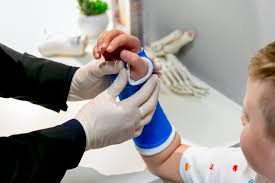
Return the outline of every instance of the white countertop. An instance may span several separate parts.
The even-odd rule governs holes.
[[[193,144],[212,146],[227,146],[238,142],[240,132],[242,127],[239,118],[241,110],[240,106],[211,87],[209,96],[201,99],[190,97],[181,97],[164,92],[160,95],[160,100],[165,112],[170,120],[176,127],[177,131],[181,134],[183,141]],[[43,29],[55,33],[73,33],[77,32],[76,21],[78,12],[75,0],[61,0],[57,1],[51,0],[36,0],[18,1],[6,1],[0,5],[0,42],[22,52],[27,52],[36,56],[40,56],[36,48],[43,35]],[[68,172],[62,182],[66,183],[71,182],[158,182],[162,182],[145,170],[145,166],[135,149],[132,142],[129,141],[122,144],[88,152],[85,153],[78,168]],[[5,136],[13,134],[22,133],[54,126],[62,123],[73,117],[85,102],[68,102],[69,107],[67,112],[56,113],[41,107],[33,105],[27,102],[17,101],[13,99],[4,99],[0,98],[0,136]],[[85,64],[93,58],[88,54],[82,58],[54,58],[52,59],[69,65],[80,66]]]

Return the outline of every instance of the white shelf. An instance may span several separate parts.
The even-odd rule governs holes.
[[[242,127],[240,120],[241,108],[238,104],[231,100],[215,89],[205,83],[204,83],[209,89],[209,95],[202,98],[198,98],[186,96],[185,97],[167,93],[166,94],[162,93],[160,96],[160,101],[170,121],[175,125],[177,130],[180,134],[182,138],[183,142],[193,145],[199,145],[211,147],[224,146],[229,146],[239,142],[239,138]]]

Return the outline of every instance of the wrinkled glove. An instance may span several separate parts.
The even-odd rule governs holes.
[[[102,59],[98,60],[94,60],[86,65],[78,69],[75,73],[72,80],[67,100],[70,101],[77,101],[81,100],[92,99],[111,85],[111,81],[108,75],[113,74],[117,74],[124,66],[124,65],[123,61],[106,61]]]
[[[127,73],[125,69],[122,69],[117,78],[111,86],[88,103],[81,109],[75,118],[82,124],[86,135],[86,150],[100,148],[111,145],[121,143],[134,137],[140,135],[142,129],[151,119],[154,113],[158,101],[159,91],[159,83],[157,82],[158,78],[155,74],[149,79],[139,91],[127,99],[120,101],[116,101],[116,98],[126,86],[128,79]]]

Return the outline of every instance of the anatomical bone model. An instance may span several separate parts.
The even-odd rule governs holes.
[[[69,36],[61,34],[48,34],[46,31],[45,33],[43,42],[38,45],[38,49],[41,54],[42,55],[46,57],[57,56],[82,56],[85,54],[85,50],[88,45],[89,40],[87,36],[80,35],[78,36]]]
[[[174,54],[178,52],[182,47],[191,42],[194,38],[194,33],[190,32],[181,33],[178,29],[167,36],[155,42],[153,42],[147,50],[153,57],[156,61],[161,63],[162,67],[162,75],[159,80],[169,89],[173,92],[180,95],[204,96],[208,94],[208,89],[204,87],[194,79],[192,75],[184,65],[180,61]]]

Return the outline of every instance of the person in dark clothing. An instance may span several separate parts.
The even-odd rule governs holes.
[[[80,68],[73,67],[54,62],[47,59],[39,58],[26,53],[22,54],[4,45],[0,44],[0,97],[7,98],[13,98],[30,102],[58,112],[61,110],[67,111],[66,101],[90,100],[78,113],[75,118],[55,127],[36,131],[30,133],[8,136],[10,137],[0,137],[0,182],[18,182],[22,183],[27,182],[36,183],[45,182],[52,183],[61,181],[67,169],[76,168],[82,156],[85,151],[123,142],[132,138],[137,135],[137,131],[143,128],[142,124],[150,120],[150,116],[157,103],[159,89],[156,74],[152,76],[138,93],[122,101],[116,101],[115,99],[124,88],[128,80],[128,77],[122,61],[116,61],[94,60],[90,63]],[[109,74],[119,74],[116,80],[112,85],[108,76]],[[130,36],[125,34],[126,38]]]

